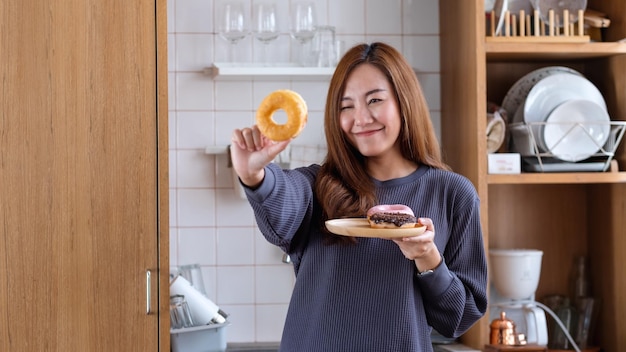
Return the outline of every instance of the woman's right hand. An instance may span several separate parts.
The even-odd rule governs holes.
[[[232,163],[234,169],[244,185],[254,188],[261,183],[265,175],[264,167],[275,159],[277,155],[285,149],[291,140],[280,142],[275,142],[270,140],[261,134],[257,126],[253,125],[254,126],[241,129],[235,129],[232,134],[230,150]]]

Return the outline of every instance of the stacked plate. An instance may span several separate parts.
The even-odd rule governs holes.
[[[509,123],[525,125],[522,133],[512,131],[511,137],[513,150],[525,156],[541,154],[568,162],[578,162],[589,158],[600,151],[609,138],[610,130],[610,119],[604,99],[597,87],[578,72],[569,68],[560,66],[552,66],[536,70],[523,77],[514,84],[505,96],[502,106],[512,118]]]

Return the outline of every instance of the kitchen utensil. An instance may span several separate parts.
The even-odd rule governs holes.
[[[292,5],[293,7],[291,13],[291,36],[301,44],[305,44],[312,41],[316,33],[317,19],[316,15],[315,4],[311,2],[297,2]]]
[[[570,342],[564,331],[572,331],[573,326],[575,323],[576,313],[573,307],[571,306],[569,298],[565,297],[563,301],[557,306],[552,308],[563,327],[562,329],[554,318],[551,321],[553,325],[550,330],[549,347],[552,349],[567,349],[571,347]]]
[[[346,49],[345,44],[346,46],[345,41],[336,38],[334,47],[335,51],[335,60],[333,65],[331,66],[336,66],[337,64],[341,59],[345,53]]]
[[[605,101],[599,89],[591,82],[584,77],[567,73],[556,73],[542,79],[534,85],[527,95],[524,105],[523,118],[526,123],[545,121],[552,110],[565,101],[575,99],[584,99],[592,101],[598,104],[606,111],[607,109]]]
[[[606,104],[601,93],[592,83],[582,76],[565,72],[563,73],[554,72],[535,83],[530,90],[523,102],[518,108],[514,116],[514,123],[523,122],[530,124],[530,129],[535,142],[538,146],[539,152],[545,152],[547,151],[542,142],[542,125],[538,123],[544,122],[555,107],[568,100],[575,99],[587,99],[595,102],[606,110]]]
[[[528,125],[522,122],[513,122],[508,125],[508,129],[511,137],[511,147],[512,151],[519,153],[523,156],[533,156],[545,151],[541,149],[538,142],[539,138],[540,126],[536,124]],[[513,121],[519,121],[523,120],[523,112],[525,99],[518,108],[513,118]]]
[[[226,321],[224,316],[220,314],[220,310],[218,306],[204,295],[197,290],[183,277],[179,275],[170,282],[170,296],[179,295],[185,296],[193,321],[197,325],[203,325],[215,323],[221,324]]]
[[[254,6],[253,23],[253,32],[256,39],[262,43],[262,50],[263,58],[260,60],[267,66],[271,61],[269,57],[270,52],[269,47],[270,43],[277,39],[279,35],[279,28],[276,4],[272,3],[258,3]]]
[[[578,10],[585,10],[587,6],[587,0],[531,0],[530,2],[533,8],[538,11],[541,19],[545,24],[549,23],[549,11],[553,10],[555,16],[562,15],[564,10],[569,11],[569,23],[576,23],[578,20]],[[563,27],[563,18],[555,17],[554,25],[558,27]]]
[[[589,340],[592,332],[593,332],[593,327],[598,309],[597,305],[599,301],[591,297],[580,297],[576,299],[576,305],[578,316],[577,324],[574,332],[576,344],[581,348],[587,348],[589,344]]]
[[[491,267],[492,281],[500,294],[507,298],[514,300],[518,300],[527,299],[533,296],[538,285],[540,276],[543,251],[531,249],[490,249],[489,254],[491,262]]]
[[[213,324],[180,329],[172,329],[170,332],[171,352],[212,352],[239,351],[239,349],[231,348],[228,343],[228,330],[231,324],[229,321],[222,324]],[[246,348],[245,351],[257,351],[259,350]]]
[[[392,238],[413,237],[421,234],[425,232],[426,227],[422,225],[419,225],[415,227],[394,229],[392,228],[386,228],[380,229],[370,227],[368,220],[365,218],[345,218],[343,219],[339,219],[329,220],[325,223],[328,230],[333,233],[338,235],[356,237]]]
[[[608,140],[598,153],[594,154],[593,158],[588,159],[580,162],[567,162],[554,157],[550,153],[540,150],[538,141],[542,138],[532,129],[546,123],[533,123],[532,126],[524,123],[514,123],[507,125],[507,129],[510,133],[511,144],[510,145],[512,150],[520,154],[523,158],[523,170],[530,172],[602,172],[610,170],[617,170],[617,165],[613,161],[614,154],[622,139],[626,130],[626,122],[622,121],[609,121],[610,131]]]
[[[247,36],[249,31],[248,24],[248,18],[246,14],[244,6],[242,2],[227,2],[229,3],[222,4],[220,8],[218,22],[218,32],[221,38],[229,42],[228,55],[228,62],[234,62],[234,52],[236,44],[238,43]]]
[[[316,33],[317,20],[316,15],[315,4],[311,2],[299,2],[292,5],[291,18],[291,35],[300,45],[297,51],[299,58],[299,63],[303,66],[314,66],[316,57],[312,56],[312,43]]]
[[[206,291],[202,274],[201,266],[197,264],[190,264],[188,265],[183,265],[178,267],[178,273],[188,280],[191,285],[197,290],[206,296]]]
[[[315,38],[314,39],[314,49],[317,53],[317,59],[318,57],[317,66],[320,67],[332,67],[336,65],[337,61],[336,39],[335,34],[335,26],[318,26]]]
[[[506,310],[507,316],[517,324],[517,332],[525,334],[527,342],[546,345],[548,341],[546,317],[544,311],[536,305],[534,297],[539,282],[543,252],[539,250],[529,249],[489,249],[491,282],[495,289],[491,290],[490,306]],[[497,309],[492,309],[492,319],[496,318]]]
[[[587,256],[581,255],[575,257],[572,265],[570,275],[571,293],[571,297],[575,299],[582,297],[591,297],[591,291],[590,274],[588,266],[588,260]]]
[[[515,323],[511,320],[506,318],[506,311],[501,311],[499,318],[493,320],[490,326],[490,343],[496,345],[516,345],[516,336]]]
[[[496,27],[495,35],[502,35],[503,29],[505,22],[505,14],[507,11],[513,14],[518,14],[522,9],[526,13],[532,13],[532,7],[528,0],[496,0],[493,7],[493,10],[496,15],[498,19],[498,24]]]
[[[547,319],[544,310],[533,302],[522,306],[521,311],[523,313],[524,319],[519,324],[518,331],[525,331],[526,340],[541,345],[546,345],[548,341]],[[523,322],[525,326],[521,326]]]
[[[170,320],[172,329],[176,329],[190,327],[194,326],[193,320],[187,303],[183,295],[174,295],[170,297]]]
[[[569,73],[583,77],[582,74],[575,70],[564,66],[548,66],[533,71],[525,75],[513,84],[508,91],[502,103],[502,108],[506,110],[509,119],[508,122],[512,122],[518,108],[518,107],[522,105],[528,94],[535,84],[544,78],[553,74],[560,73]]]
[[[587,159],[600,150],[609,138],[610,128],[610,118],[605,108],[590,100],[574,99],[562,103],[551,112],[546,120],[546,124],[542,126],[540,142],[544,142],[542,148],[551,153],[556,157],[564,161],[575,162]]]
[[[487,114],[487,125],[486,129],[487,143],[487,153],[495,153],[501,147],[504,142],[506,134],[506,123],[502,116],[501,109]]]

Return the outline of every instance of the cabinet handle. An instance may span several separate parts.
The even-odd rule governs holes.
[[[147,315],[151,314],[151,270],[147,268],[146,273],[146,313]]]

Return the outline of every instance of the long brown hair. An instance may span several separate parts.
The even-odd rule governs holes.
[[[420,165],[428,165],[435,168],[449,170],[448,166],[442,162],[440,148],[431,120],[427,104],[414,70],[397,50],[385,43],[376,42],[371,44],[360,44],[351,48],[339,62],[331,79],[327,97],[324,120],[325,132],[328,152],[316,179],[315,192],[322,208],[322,221],[335,218],[350,217],[363,217],[368,209],[377,204],[374,185],[366,170],[365,157],[350,144],[340,125],[339,118],[342,97],[344,93],[347,78],[356,67],[365,63],[375,66],[386,76],[395,93],[402,121],[402,125],[398,139],[403,157]]]

